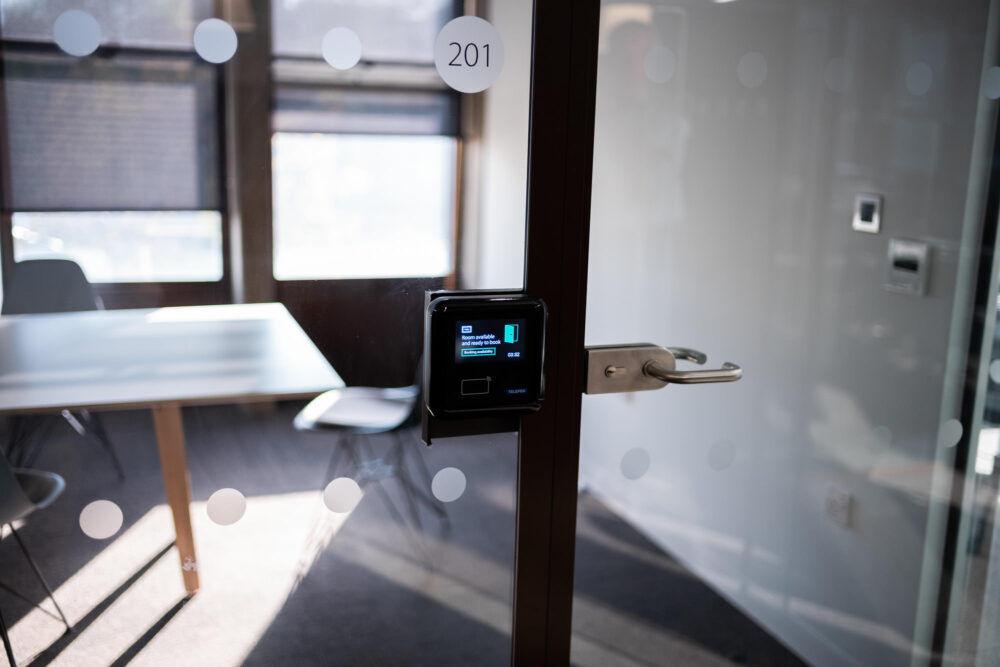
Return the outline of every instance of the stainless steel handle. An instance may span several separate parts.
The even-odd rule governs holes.
[[[679,371],[667,368],[661,365],[654,360],[648,360],[643,367],[643,374],[671,384],[690,384],[724,382],[733,382],[742,378],[742,367],[730,362],[724,362],[719,369],[687,371]],[[704,353],[687,348],[666,348],[675,358],[687,360],[699,364],[703,364],[707,361],[707,357]]]
[[[667,347],[666,349],[677,359],[683,359],[698,364],[704,364],[707,360],[707,355],[699,351],[693,349],[682,347]]]
[[[587,380],[585,393],[592,394],[644,391],[660,389],[669,384],[692,384],[718,382],[732,382],[742,378],[742,370],[738,365],[727,362],[717,369],[686,371],[675,371],[678,359],[704,365],[708,359],[705,354],[694,349],[679,347],[666,348],[647,343],[628,345],[593,346],[586,348],[587,362]]]

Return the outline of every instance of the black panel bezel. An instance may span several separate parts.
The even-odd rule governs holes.
[[[425,319],[424,394],[427,408],[433,417],[450,418],[527,414],[540,410],[544,394],[544,341],[547,310],[544,303],[539,299],[520,294],[480,294],[471,295],[450,295],[434,297],[428,305]],[[460,364],[455,361],[454,343],[458,321],[508,319],[527,320],[525,359]],[[462,396],[459,388],[463,378],[491,377],[491,392],[484,396]],[[516,387],[528,389],[525,394],[508,395],[505,390]]]

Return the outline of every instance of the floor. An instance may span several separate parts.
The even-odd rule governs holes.
[[[334,438],[328,434],[295,432],[289,424],[300,404],[250,412],[234,406],[184,410],[202,590],[189,599],[184,595],[148,412],[110,412],[104,419],[124,462],[128,479],[118,483],[105,455],[60,421],[55,423],[35,466],[61,473],[68,489],[54,505],[32,516],[18,528],[49,580],[76,631],[66,635],[46,600],[39,611],[25,601],[39,602],[45,596],[7,530],[0,547],[0,606],[10,627],[16,657],[21,665],[479,665],[508,664],[517,438],[512,434],[440,441],[428,450],[410,433],[409,469],[419,481],[418,455],[433,473],[448,466],[460,469],[468,480],[464,495],[447,505],[448,523],[424,511],[421,531],[405,529],[392,515],[389,507],[408,508],[396,479],[383,482],[390,504],[370,485],[351,514],[334,514],[323,506],[321,493]],[[589,494],[582,493],[580,503],[572,657],[575,665],[726,664],[801,665],[793,654]],[[78,519],[83,506],[97,499],[111,500],[122,509],[125,524],[112,538],[95,541],[80,530]],[[212,523],[204,505],[214,491],[236,487],[247,499],[246,514],[232,526]],[[376,451],[387,451],[392,441],[378,435],[371,440]]]

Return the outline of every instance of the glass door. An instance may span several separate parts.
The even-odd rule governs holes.
[[[419,443],[424,290],[522,287],[532,21],[530,2],[509,8],[449,0],[167,0],[0,0],[0,268],[4,279],[0,329],[0,622],[4,647],[0,664],[330,664],[508,664],[511,658],[518,433],[503,433]]]
[[[995,355],[997,180],[996,123],[999,85],[1000,4],[986,0],[943,3],[739,0],[711,1],[601,2],[586,328],[587,346],[641,343],[703,350],[711,368],[731,360],[744,370],[739,382],[588,395],[583,398],[571,653],[574,664],[906,664],[995,662],[996,502]],[[677,371],[697,369],[684,352],[675,352]]]

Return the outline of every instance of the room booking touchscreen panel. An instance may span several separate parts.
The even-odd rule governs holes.
[[[429,294],[425,325],[425,400],[430,413],[437,417],[469,417],[490,414],[522,414],[539,410],[543,395],[543,358],[546,309],[542,300],[523,295],[450,292],[433,298]]]

